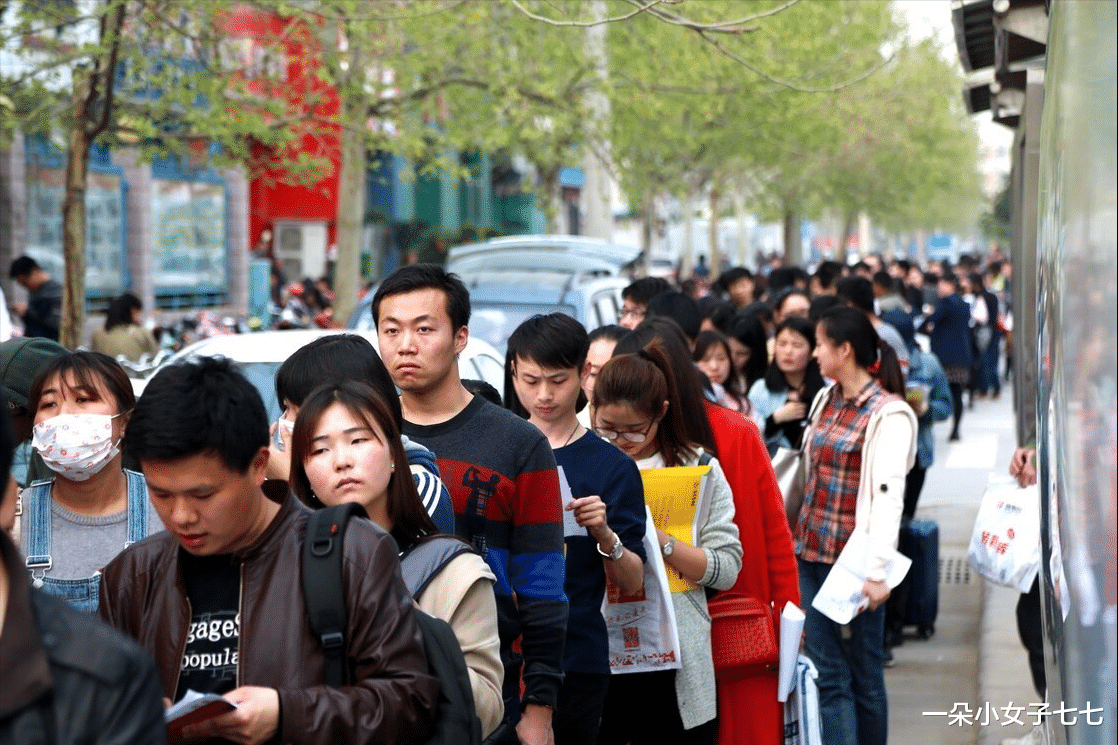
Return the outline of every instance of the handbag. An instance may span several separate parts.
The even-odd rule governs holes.
[[[794,532],[805,496],[806,466],[805,452],[817,414],[820,410],[826,389],[817,394],[811,405],[808,415],[808,423],[803,432],[799,449],[779,447],[772,457],[772,466],[784,503],[786,515],[790,529]]]
[[[789,527],[794,530],[804,498],[804,490],[806,478],[804,453],[802,448],[794,449],[780,446],[772,458],[772,465],[783,500]]]
[[[778,619],[772,606],[757,599],[735,594],[721,594],[710,600],[707,604],[711,619],[711,646],[716,678],[751,676],[764,673],[777,674],[779,667],[779,650],[777,638]]]

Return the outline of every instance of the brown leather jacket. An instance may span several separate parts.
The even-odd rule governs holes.
[[[429,730],[431,715],[438,693],[438,681],[429,672],[412,606],[399,572],[396,545],[387,534],[366,520],[351,520],[344,543],[343,577],[350,610],[346,637],[351,687],[326,687],[321,645],[311,632],[302,594],[300,552],[310,512],[288,494],[286,482],[268,481],[266,492],[283,506],[261,537],[241,554],[241,614],[237,684],[277,688],[281,709],[280,742],[302,745],[345,743],[410,743],[422,740]],[[100,610],[101,617],[140,643],[156,660],[165,695],[174,699],[191,613],[179,564],[179,546],[171,535],[163,531],[131,546],[110,563],[103,573]]]

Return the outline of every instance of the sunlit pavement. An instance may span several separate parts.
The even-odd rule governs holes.
[[[1032,730],[1037,693],[1033,690],[1025,652],[1016,630],[1015,609],[1018,592],[986,583],[966,564],[966,551],[977,512],[990,472],[1005,473],[1016,442],[1011,392],[1007,387],[998,400],[980,400],[964,413],[959,442],[948,443],[949,421],[936,425],[936,459],[929,471],[916,517],[938,521],[940,532],[940,566],[939,609],[934,636],[927,640],[917,638],[913,627],[907,629],[904,643],[894,649],[895,665],[886,670],[890,723],[890,744],[929,743],[948,745],[999,745],[1003,739],[1022,736]],[[1006,723],[1007,711],[1023,724]]]

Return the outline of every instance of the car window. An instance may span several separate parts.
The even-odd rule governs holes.
[[[275,376],[281,362],[257,362],[255,363],[237,363],[237,366],[245,377],[259,392],[264,402],[269,422],[273,422],[278,419],[281,412],[280,406],[276,398],[275,389]]]
[[[597,316],[595,327],[610,324],[616,324],[619,318],[618,308],[615,296],[610,292],[600,294],[595,298],[594,305]]]
[[[525,320],[534,315],[561,312],[577,318],[576,310],[568,305],[534,304],[520,304],[474,303],[472,310],[469,326],[470,335],[487,342],[503,353],[506,351],[508,337]]]
[[[470,378],[483,380],[493,386],[499,392],[503,393],[504,385],[504,363],[486,354],[478,354],[466,361],[472,369],[460,369],[460,375],[464,378]]]

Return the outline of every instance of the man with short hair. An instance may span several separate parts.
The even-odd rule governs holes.
[[[183,729],[186,740],[218,737],[249,745],[272,741],[302,744],[421,742],[428,733],[439,682],[430,675],[411,601],[401,578],[395,541],[369,520],[351,520],[342,547],[342,594],[347,607],[344,657],[348,686],[327,687],[324,649],[311,628],[303,597],[301,550],[311,512],[292,497],[285,481],[264,481],[269,455],[269,424],[263,402],[254,387],[224,358],[204,358],[167,367],[153,378],[134,408],[125,437],[125,447],[140,461],[153,505],[168,530],[135,544],[111,562],[103,574],[100,615],[136,640],[156,658],[165,697],[179,699],[189,690],[218,694],[237,704],[237,708]]]
[[[160,745],[167,741],[156,671],[150,657],[132,643],[97,620],[30,585],[21,553],[9,536],[15,517],[16,489],[8,471],[14,445],[4,398],[0,395],[0,483],[9,486],[0,493],[0,670],[4,671],[4,681],[0,688],[0,743],[124,743],[139,745]]]
[[[28,299],[26,303],[18,302],[11,305],[11,310],[23,320],[24,337],[45,337],[58,342],[61,320],[62,286],[32,258],[28,256],[21,256],[13,261],[10,268],[10,277],[28,291]]]
[[[562,678],[563,645],[569,608],[564,590],[563,521],[556,462],[547,439],[539,430],[506,410],[468,392],[460,381],[457,358],[469,339],[470,295],[458,277],[432,265],[411,265],[398,270],[381,283],[371,304],[381,353],[401,396],[405,435],[433,450],[454,505],[458,534],[473,543],[494,570],[502,659],[505,666],[504,692],[506,720],[489,741],[537,744],[552,742],[551,720]],[[512,646],[520,636],[523,658]],[[520,693],[521,677],[524,685],[523,708]]]
[[[731,268],[721,274],[718,280],[717,284],[728,296],[733,305],[739,310],[743,309],[754,301],[755,282],[753,273],[747,268],[738,266]]]
[[[865,313],[882,340],[889,344],[896,354],[903,374],[907,375],[909,360],[908,349],[900,334],[890,325],[881,320],[876,311],[873,286],[870,280],[862,276],[852,275],[843,278],[836,283],[836,296],[848,305]]]
[[[622,327],[632,330],[644,320],[649,302],[658,295],[671,290],[671,285],[666,279],[659,277],[646,277],[636,280],[622,290],[622,298],[623,302],[618,323]]]

